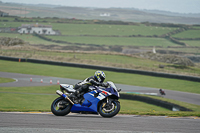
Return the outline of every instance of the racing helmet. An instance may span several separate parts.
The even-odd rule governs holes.
[[[103,83],[106,77],[105,73],[102,71],[99,70],[95,72],[94,76],[95,80],[101,83]]]

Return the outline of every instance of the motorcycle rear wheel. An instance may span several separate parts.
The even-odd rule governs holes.
[[[105,107],[106,101],[103,101],[98,108],[99,108],[99,114],[103,117],[109,118],[113,117],[118,114],[118,113],[120,110],[120,105],[119,101],[112,101],[112,105],[109,106],[111,107]]]
[[[51,106],[51,110],[54,115],[59,116],[64,116],[70,113],[70,112],[72,105],[69,101],[66,100],[62,97],[58,97],[58,98],[54,100]]]

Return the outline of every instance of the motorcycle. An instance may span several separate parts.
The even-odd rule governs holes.
[[[160,94],[162,95],[166,95],[164,91],[165,90],[159,89]]]
[[[96,86],[90,86],[88,92],[84,93],[83,91],[78,98],[70,99],[69,98],[70,95],[76,91],[73,87],[73,85],[65,84],[60,84],[60,90],[55,91],[60,97],[54,100],[51,106],[51,110],[54,115],[59,116],[64,116],[70,113],[70,112],[75,113],[82,113],[99,114],[103,117],[105,117],[109,118],[114,116],[117,115],[120,110],[120,103],[118,100],[120,96],[119,93],[122,89],[117,89],[113,82],[109,81],[107,82],[108,86],[107,88],[103,88]]]

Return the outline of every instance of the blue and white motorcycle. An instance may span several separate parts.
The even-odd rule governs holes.
[[[103,117],[112,117],[116,115],[117,115],[120,110],[120,103],[118,100],[120,96],[119,93],[122,89],[117,89],[113,82],[109,81],[107,82],[109,86],[107,88],[103,88],[95,86],[90,86],[88,92],[86,93],[82,92],[84,93],[77,99],[72,99],[74,100],[69,99],[69,95],[70,95],[75,92],[75,90],[72,85],[64,84],[60,84],[60,87],[61,91],[57,89],[56,93],[61,96],[54,100],[51,106],[51,110],[54,115],[59,116],[64,116],[70,113],[70,112],[75,113],[84,113],[99,114]]]

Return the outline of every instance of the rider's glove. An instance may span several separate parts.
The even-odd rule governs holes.
[[[110,85],[107,83],[102,83],[102,87],[108,87]]]

